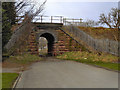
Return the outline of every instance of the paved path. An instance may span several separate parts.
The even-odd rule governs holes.
[[[19,81],[17,85],[17,88],[117,88],[118,86],[118,73],[116,72],[110,71],[103,69],[95,67],[88,65],[82,64],[77,62],[69,61],[62,61],[55,59],[49,58],[48,57],[46,61],[42,61],[34,64],[29,68],[29,70],[23,72],[22,77]]]

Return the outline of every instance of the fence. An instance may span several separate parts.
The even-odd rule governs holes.
[[[91,47],[95,50],[102,52],[105,52],[113,54],[117,56],[119,55],[120,49],[119,50],[120,46],[119,47],[120,43],[120,42],[114,41],[107,39],[96,39],[87,34],[83,31],[76,27],[72,25],[68,25],[70,26],[66,26],[66,30],[71,34],[72,34],[80,40],[84,42],[85,42],[85,44]]]

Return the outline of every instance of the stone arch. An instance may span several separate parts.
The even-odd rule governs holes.
[[[43,37],[47,39],[48,43],[47,46],[48,44],[48,55],[51,56],[53,55],[53,50],[54,52],[53,46],[54,48],[54,43],[57,42],[57,38],[55,34],[50,32],[44,31],[42,32],[40,32],[37,36],[37,41],[40,41],[38,39],[40,38],[38,37]]]
[[[52,32],[49,30],[50,31],[44,30],[42,32],[41,30],[38,34],[37,32],[36,39],[36,41],[38,41],[40,36],[46,33],[51,34],[54,38],[54,42],[57,42],[58,41],[57,34],[56,32]]]

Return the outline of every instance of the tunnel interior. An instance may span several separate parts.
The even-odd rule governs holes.
[[[52,56],[53,54],[53,47],[55,39],[52,34],[48,33],[45,33],[43,34],[39,37],[43,37],[46,38],[48,42],[47,43],[48,51],[47,56]]]

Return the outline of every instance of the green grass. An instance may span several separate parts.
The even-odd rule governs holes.
[[[110,69],[115,70],[117,70],[117,72],[119,68],[118,67],[118,63],[105,63],[101,62],[103,63],[96,63],[96,65]]]
[[[57,58],[66,60],[70,60],[77,61],[83,63],[94,65],[95,65],[109,69],[116,70],[118,70],[118,65],[117,60],[118,62],[118,57],[108,54],[101,54],[101,55],[93,53],[83,52],[68,52],[66,53],[62,54],[64,55],[57,56]]]
[[[2,89],[2,73],[0,73],[0,90]]]
[[[14,82],[18,76],[20,74],[16,73],[2,73],[2,88],[12,88],[12,86]]]
[[[24,64],[28,64],[33,62],[40,61],[42,59],[37,55],[26,54],[22,55],[11,56],[5,61],[13,62],[11,63]]]

